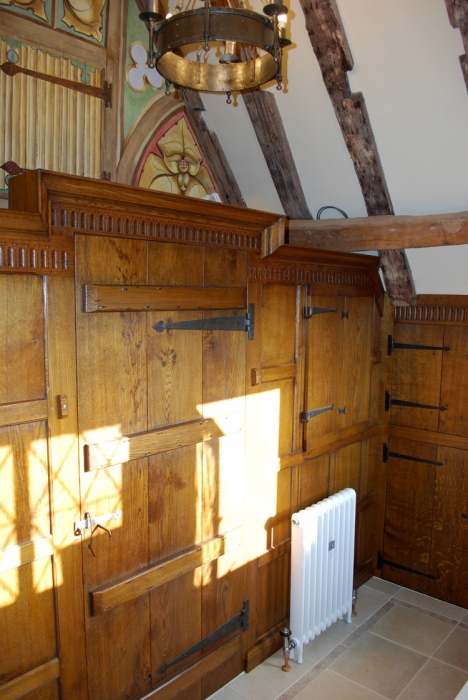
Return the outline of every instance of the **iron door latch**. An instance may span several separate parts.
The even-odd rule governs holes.
[[[300,413],[300,423],[306,423],[310,421],[310,419],[324,412],[334,409],[334,404],[324,407],[303,412]]]

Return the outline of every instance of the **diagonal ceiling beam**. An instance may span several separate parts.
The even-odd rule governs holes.
[[[468,91],[468,4],[466,0],[445,0],[447,10],[452,27],[459,28],[462,38],[465,51],[465,54],[460,56],[460,62],[466,85]]]
[[[355,168],[369,216],[393,214],[393,209],[371,125],[362,94],[351,92],[347,72],[353,68],[353,61],[335,0],[300,0],[310,41],[321,69],[324,82],[332,103],[344,138]],[[380,255],[385,284],[393,305],[407,305],[413,303],[415,298],[414,284],[404,250],[381,250]]]
[[[185,104],[187,116],[219,188],[223,202],[240,206],[247,206],[216,134],[209,129],[203,116],[205,108],[199,92],[188,88],[178,87],[179,93]]]
[[[260,146],[285,213],[288,218],[299,219],[312,219],[305,197],[277,103],[275,95],[267,91],[258,89],[243,93],[243,98]]]

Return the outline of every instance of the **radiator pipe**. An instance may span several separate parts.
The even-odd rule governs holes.
[[[283,638],[283,648],[284,664],[282,667],[282,671],[288,672],[292,669],[289,663],[290,652],[296,647],[296,642],[290,639],[292,632],[288,627],[283,627],[280,631],[280,633]]]

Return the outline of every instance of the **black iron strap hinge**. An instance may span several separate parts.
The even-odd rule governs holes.
[[[392,398],[391,392],[385,391],[385,411],[389,411],[392,405],[408,406],[411,407],[444,411],[448,410],[448,406],[440,406],[428,405],[415,402],[406,401]]]
[[[448,351],[451,349],[451,345],[443,346],[426,346],[419,343],[415,344],[408,344],[395,342],[392,335],[388,335],[388,355],[392,355],[395,348],[396,349],[403,349],[426,350],[431,350],[435,351],[439,350]]]
[[[392,452],[390,451],[387,443],[383,443],[383,462],[387,462],[390,456],[391,457],[428,464],[440,466],[444,466],[442,462],[434,461],[413,456],[399,453]]]
[[[300,413],[300,423],[306,423],[310,421],[310,419],[324,412],[334,409],[334,404],[324,407]]]
[[[377,555],[377,567],[380,571],[384,565],[387,565],[400,570],[419,575],[431,579],[436,579],[436,576],[429,574],[424,573],[419,571],[384,559],[382,552],[379,551]]]
[[[310,319],[314,315],[326,313],[337,313],[338,309],[336,308],[327,308],[308,306],[304,308],[303,318]]]
[[[153,327],[157,332],[162,332],[165,330],[216,330],[239,331],[244,331],[248,333],[248,340],[254,340],[255,304],[249,304],[249,309],[248,313],[240,315],[221,317],[191,320],[168,323],[161,321],[157,322]]]
[[[176,664],[208,646],[233,631],[242,627],[245,632],[249,629],[249,610],[250,600],[245,600],[243,610],[233,618],[222,625],[195,644],[169,662],[161,665],[157,671],[158,674],[163,673],[170,667]]]

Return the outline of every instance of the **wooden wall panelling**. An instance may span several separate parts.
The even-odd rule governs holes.
[[[243,432],[208,441],[203,444],[203,485],[202,528],[203,540],[242,523],[245,465],[245,441]],[[222,412],[245,412],[246,337],[246,333],[227,331],[203,331],[203,416],[214,418]],[[240,547],[221,558],[202,567],[202,635],[204,636],[240,612],[248,595],[243,588],[243,548]],[[245,287],[247,280],[247,255],[242,251],[207,248],[204,255],[204,284],[211,286],[232,286]],[[207,687],[212,688],[226,681],[226,667],[221,666],[212,672]],[[243,668],[240,652],[239,657],[231,662],[230,673],[235,675]],[[215,312],[205,312],[205,317],[220,315]]]
[[[306,461],[299,467],[294,468],[298,475],[299,481],[298,492],[299,490],[299,500],[294,510],[297,511],[307,507],[327,497],[333,492],[333,488],[330,484],[330,454],[327,453],[318,457]]]
[[[431,557],[433,506],[435,483],[435,466],[391,457],[388,462],[387,473],[386,513],[384,550],[384,558],[389,561],[407,567],[423,574],[431,574]],[[415,456],[437,462],[437,447],[401,439],[396,440],[392,439],[390,446],[391,451]],[[384,567],[384,578],[390,578],[389,567]]]
[[[468,329],[463,327],[450,326],[444,328],[444,346],[451,345],[451,350],[442,353],[442,379],[440,397],[441,406],[448,405],[447,411],[441,412],[439,422],[439,431],[468,437]]]
[[[383,547],[385,523],[385,511],[387,476],[387,463],[383,462],[381,451],[384,442],[388,443],[389,433],[390,413],[384,411],[384,401],[385,391],[391,386],[392,374],[392,364],[393,356],[389,356],[386,351],[386,346],[388,335],[392,335],[394,330],[394,313],[387,295],[384,299],[383,314],[381,324],[381,347],[382,357],[378,387],[375,391],[378,395],[378,423],[376,465],[376,517],[375,521],[376,541],[376,550],[383,553]],[[381,577],[382,571],[376,569],[373,574]]]
[[[337,429],[338,423],[338,406],[342,407],[339,382],[341,369],[344,325],[341,316],[344,309],[344,299],[340,297],[321,297],[311,297],[308,301],[309,305],[321,308],[337,309],[337,311],[313,315],[307,322],[307,339],[306,382],[304,410],[308,411],[334,405],[333,409],[315,416],[304,426],[304,448],[307,452],[312,439],[331,433]]]
[[[92,546],[95,556],[88,548],[91,533],[85,529],[82,539],[87,645],[88,682],[91,695],[107,700],[142,694],[150,687],[150,650],[148,644],[150,629],[149,596],[137,598],[98,617],[91,617],[87,593],[110,580],[148,565],[148,472],[147,459],[133,461],[129,469],[119,465],[94,472],[81,472],[82,509],[93,516],[122,511],[122,518],[104,524],[112,531],[112,537],[100,529],[94,534]],[[142,378],[146,376],[146,316],[130,313],[100,315],[88,314],[82,312],[81,285],[87,283],[146,283],[146,242],[77,236],[77,280],[78,414],[81,443],[104,440],[147,428],[147,388]],[[108,645],[109,639],[120,639],[119,645]]]
[[[467,517],[468,489],[468,451],[439,446],[436,459],[444,464],[436,467],[436,481],[434,499],[432,551],[431,556],[432,572],[437,578],[428,584],[430,594],[459,606],[468,607],[468,521]]]
[[[175,555],[202,541],[202,444],[194,444],[149,458],[149,526],[150,562],[155,563]],[[153,328],[153,324],[161,320],[165,322],[200,318],[203,312],[153,312],[147,318],[148,425],[172,425],[180,421],[198,419],[202,413],[202,331],[166,331],[160,335]],[[159,667],[174,658],[202,638],[201,611],[202,598],[200,569],[195,569],[153,590],[150,595],[151,617],[151,676],[153,685],[180,672],[180,663],[161,674],[157,673]],[[203,268],[204,250],[173,244],[148,243],[148,283],[155,285],[203,285]],[[198,679],[191,688],[194,698],[201,698],[201,683]]]
[[[406,349],[395,349],[392,358],[392,379],[391,390],[392,398],[435,406],[439,406],[441,398],[440,387],[443,356],[452,352]],[[390,423],[429,430],[437,430],[439,425],[439,414],[444,413],[434,409],[426,409],[394,405],[390,411]],[[444,345],[444,327],[421,325],[405,325],[396,323],[394,329],[394,341],[400,343],[417,344],[441,347]]]
[[[76,338],[74,313],[74,277],[52,277],[47,278],[47,331],[49,427],[50,435],[49,450],[51,466],[54,516],[53,521],[54,560],[57,579],[57,592],[58,628],[60,639],[60,681],[64,698],[83,700],[87,699],[87,686],[84,625],[82,561],[80,543],[73,540],[72,523],[80,518],[80,485],[77,418],[76,353]],[[65,395],[68,403],[68,416],[61,418],[58,409],[58,395]]]
[[[42,280],[35,276],[0,275],[0,296],[2,300],[0,312],[0,346],[8,371],[0,374],[0,404],[41,398],[45,398],[45,375],[44,316],[42,286]]]
[[[340,428],[358,424],[369,419],[370,385],[372,361],[373,333],[373,298],[346,297],[344,313],[348,315],[341,319],[343,338],[343,347],[341,375],[339,381],[344,393],[338,407],[337,424]],[[345,408],[345,413],[340,415],[339,408]]]

